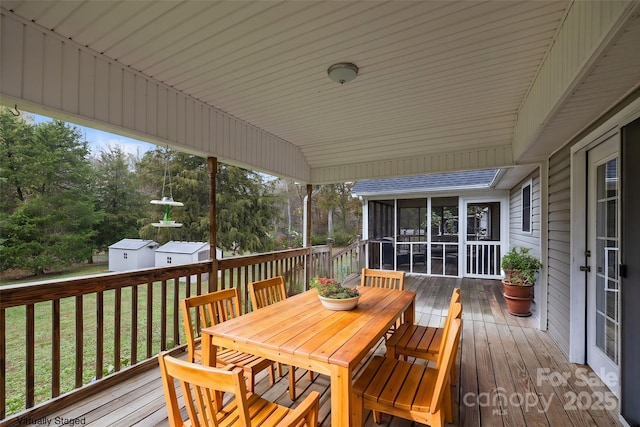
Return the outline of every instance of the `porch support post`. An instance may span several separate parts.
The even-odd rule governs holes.
[[[305,289],[307,289],[310,283],[312,262],[311,249],[312,244],[311,241],[311,216],[312,194],[312,185],[308,183],[306,187],[307,193],[306,197],[305,218],[305,239],[306,245],[309,249],[306,260],[305,279]]]
[[[210,227],[209,231],[210,253],[210,257],[212,261],[212,270],[209,276],[209,293],[218,290],[218,263],[216,250],[217,246],[217,232],[216,209],[216,186],[217,164],[217,157],[208,157],[209,193],[209,217]]]

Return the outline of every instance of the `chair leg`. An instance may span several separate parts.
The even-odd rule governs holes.
[[[443,416],[442,410],[440,410],[433,414],[432,415],[432,421],[429,425],[432,427],[444,427],[445,423]]]
[[[277,368],[278,376],[281,377],[283,376],[282,364],[279,362],[277,362]]]
[[[457,385],[457,373],[456,364],[454,363],[453,362],[450,375],[451,385]]]
[[[380,424],[381,422],[381,413],[378,411],[374,411],[376,410],[372,411],[373,415],[373,419],[376,424]]]
[[[275,384],[275,373],[273,363],[269,368],[269,372],[270,382],[272,386]]]
[[[293,365],[289,365],[289,395],[291,400],[294,401],[296,398],[296,390],[295,385],[296,387],[295,372],[295,368]]]
[[[444,415],[446,422],[453,423],[453,407],[452,392],[450,387],[446,387],[444,394],[444,400],[442,408],[441,407],[441,412],[444,412]]]
[[[253,393],[254,391],[255,383],[255,379],[253,374],[252,373],[248,373],[247,378],[247,385],[248,391]]]
[[[362,396],[354,393],[352,402],[353,406],[353,413],[352,417],[353,425],[357,427],[363,426],[364,410],[364,401]]]
[[[308,370],[308,376],[310,381],[313,381],[314,379],[314,372],[310,370]]]

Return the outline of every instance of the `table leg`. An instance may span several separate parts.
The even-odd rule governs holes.
[[[354,414],[352,391],[352,374],[351,369],[344,367],[333,365],[331,367],[331,426],[342,426],[346,427],[353,426],[352,417]]]
[[[415,299],[413,299],[411,303],[407,308],[404,313],[404,322],[411,324],[415,324]]]
[[[203,333],[201,339],[201,351],[202,357],[201,364],[204,366],[211,366],[216,367],[216,347],[212,346],[212,338],[210,334]]]

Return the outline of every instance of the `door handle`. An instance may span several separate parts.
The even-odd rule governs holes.
[[[585,272],[590,272],[591,270],[589,265],[585,265],[587,266],[581,266],[579,267],[580,271]]]

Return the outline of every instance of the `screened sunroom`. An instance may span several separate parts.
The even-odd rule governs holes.
[[[404,271],[414,273],[441,276],[498,278],[500,274],[500,258],[508,248],[509,191],[497,189],[496,185],[504,173],[499,170],[484,170],[365,181],[356,183],[354,193],[363,201],[363,238],[368,241],[367,262],[369,267]]]

